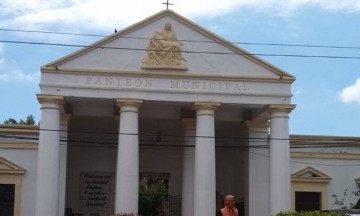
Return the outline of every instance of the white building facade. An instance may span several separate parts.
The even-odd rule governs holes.
[[[296,197],[317,197],[320,209],[326,209],[334,206],[330,197],[332,193],[343,193],[335,185],[349,184],[350,190],[356,190],[356,182],[360,174],[349,165],[348,174],[333,180],[338,169],[325,167],[329,160],[337,160],[344,165],[360,161],[360,151],[352,149],[339,155],[339,149],[314,151],[307,137],[298,136],[292,146],[302,146],[301,150],[290,150],[289,115],[295,107],[291,102],[291,84],[296,80],[293,76],[267,63],[170,10],[166,10],[133,25],[79,51],[42,67],[41,74],[40,92],[37,97],[41,107],[40,128],[12,128],[11,133],[25,133],[29,137],[38,137],[38,141],[19,142],[15,139],[0,141],[0,161],[6,169],[14,171],[11,178],[21,182],[15,185],[17,204],[14,215],[40,216],[59,215],[107,216],[119,213],[139,213],[139,178],[155,176],[166,179],[168,195],[178,198],[177,204],[167,200],[166,215],[200,216],[215,215],[218,208],[216,194],[234,194],[241,209],[242,215],[268,216],[278,212],[296,209]],[[309,164],[308,160],[321,162]]]

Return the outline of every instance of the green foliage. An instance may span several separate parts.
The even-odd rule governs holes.
[[[8,119],[3,122],[3,124],[8,124],[17,125],[18,123],[15,119],[11,118]]]
[[[358,183],[357,186],[357,191],[353,192],[353,193],[358,199],[356,203],[353,207],[355,209],[360,209],[360,183]]]
[[[168,187],[164,179],[160,178],[142,178],[139,183],[139,214],[145,216],[150,216],[157,215],[157,213],[162,202],[163,201],[167,199]]]
[[[359,209],[360,207],[360,184],[357,184],[357,190],[355,191],[349,191],[349,189],[345,189],[342,197],[335,194],[331,196],[335,199],[333,205],[337,205],[342,209]],[[351,202],[347,205],[346,202],[347,199],[351,199],[352,198],[348,196],[352,196],[353,198],[357,198],[357,200],[355,204]]]
[[[280,212],[275,215],[276,216],[346,216],[346,214],[344,213],[337,212],[315,211],[310,211],[294,212],[288,211],[286,212]]]
[[[10,118],[4,121],[3,124],[12,125],[34,125],[36,124],[35,119],[36,118],[32,115],[28,115],[26,118],[26,120],[21,119],[18,121],[12,118]]]

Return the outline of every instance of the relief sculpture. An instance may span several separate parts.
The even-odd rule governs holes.
[[[159,32],[158,31],[153,34],[147,49],[147,55],[143,62],[142,68],[155,68],[178,69],[187,69],[184,63],[185,59],[181,55],[182,48],[182,44],[177,38],[176,34],[172,31],[172,27],[170,23],[166,23],[163,31]]]

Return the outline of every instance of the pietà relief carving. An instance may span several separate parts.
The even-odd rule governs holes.
[[[174,31],[172,31],[172,27],[171,23],[166,23],[163,30],[159,32],[159,31],[154,32],[150,40],[149,46],[147,48],[147,55],[142,62],[142,68],[154,68],[173,69],[177,69],[186,70],[187,68],[184,63],[186,60],[182,56],[181,51],[182,53],[182,43],[178,40],[176,35]]]

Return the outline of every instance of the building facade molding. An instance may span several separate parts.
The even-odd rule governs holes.
[[[320,200],[321,204],[320,209],[324,210],[328,209],[328,185],[331,179],[331,177],[320,171],[312,167],[306,167],[296,172],[291,175],[292,184],[291,199],[291,206],[293,211],[295,211],[296,202],[295,198],[296,192],[317,192],[321,194],[321,198]]]
[[[143,100],[141,99],[132,99],[118,98],[120,99],[116,99],[116,103],[119,108],[123,106],[131,106],[139,108],[143,102]]]
[[[291,154],[291,158],[302,158],[319,159],[323,159],[342,160],[360,160],[360,153],[356,153],[336,152],[306,152],[294,151],[289,154]]]
[[[271,104],[266,107],[266,111],[269,113],[282,112],[290,113],[296,106],[297,105],[291,104]]]
[[[18,165],[2,157],[0,157],[0,184],[10,184],[14,185],[15,189],[14,194],[14,216],[20,216],[21,210],[21,200],[22,188],[21,190],[22,184],[22,178],[26,171],[25,169]]]
[[[197,111],[200,110],[211,110],[215,111],[216,110],[221,106],[221,103],[211,102],[194,102],[192,106],[192,109]]]

